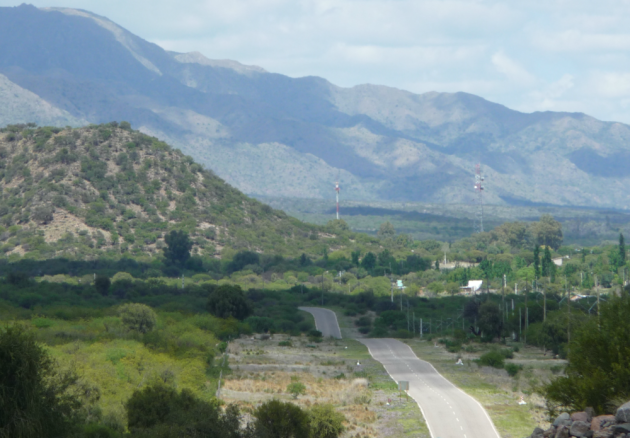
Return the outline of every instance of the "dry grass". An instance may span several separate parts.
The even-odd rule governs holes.
[[[274,398],[293,402],[305,408],[321,403],[330,403],[346,417],[346,431],[342,438],[374,438],[387,436],[428,437],[428,431],[417,406],[411,401],[398,398],[393,383],[380,364],[372,359],[364,346],[352,340],[327,340],[317,344],[310,344],[306,338],[290,338],[285,335],[275,335],[267,340],[257,340],[249,338],[242,338],[231,343],[228,351],[233,372],[223,383],[221,398],[229,403],[236,403],[246,412],[250,412],[263,402]],[[287,386],[294,381],[299,381],[305,385],[307,391],[296,399],[287,392]],[[278,342],[291,340],[291,347],[280,347]],[[362,367],[356,367],[357,359],[361,361]]]

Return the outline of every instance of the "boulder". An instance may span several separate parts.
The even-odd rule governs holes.
[[[556,427],[563,425],[566,426],[570,426],[571,422],[571,418],[569,414],[567,413],[562,413],[557,417],[553,423],[553,426]]]
[[[613,436],[613,432],[612,429],[606,428],[608,429],[603,429],[599,431],[595,432],[594,431],[593,438],[610,438]]]
[[[581,411],[583,412],[577,412],[573,413],[570,417],[572,421],[590,422],[591,420],[588,415],[587,412]]]
[[[630,423],[624,423],[622,424],[618,424],[613,427],[613,431],[615,435],[620,434],[626,434],[630,433]]]
[[[593,408],[591,407],[587,407],[585,410],[588,416],[588,421],[590,422],[595,415],[595,412]]]
[[[602,415],[600,416],[594,417],[591,422],[591,430],[596,431],[598,431],[607,426],[614,423],[615,421],[615,416],[611,415]]]
[[[616,415],[616,422],[621,424],[626,423],[630,423],[630,402],[627,402],[624,404],[617,410]]]
[[[587,432],[590,431],[590,424],[586,422],[582,421],[575,421],[571,424],[570,429],[570,435],[577,437],[584,437]]]
[[[543,438],[554,438],[556,433],[556,428],[552,426],[550,428],[546,430],[543,434]]]
[[[544,430],[538,427],[536,428],[535,428],[533,432],[530,436],[530,438],[544,438]]]
[[[555,438],[568,438],[569,436],[569,428],[566,426],[562,425],[557,428],[557,432],[556,433]]]

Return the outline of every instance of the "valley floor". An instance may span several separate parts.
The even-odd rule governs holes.
[[[317,403],[330,403],[347,418],[347,430],[342,437],[400,437],[429,438],[429,431],[415,402],[398,391],[396,386],[380,363],[372,359],[365,346],[353,340],[324,340],[320,343],[310,342],[304,337],[289,337],[285,335],[273,335],[269,339],[247,338],[243,337],[230,343],[228,352],[232,372],[223,383],[221,398],[228,403],[237,403],[246,412],[262,401],[273,399],[290,400],[305,408]],[[296,380],[306,385],[306,393],[293,400],[293,396],[287,392],[287,386]]]

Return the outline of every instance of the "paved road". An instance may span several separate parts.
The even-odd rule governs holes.
[[[310,313],[314,316],[317,330],[321,331],[323,337],[333,337],[338,339],[342,338],[336,315],[333,311],[324,308],[308,307],[299,307],[299,309]]]
[[[432,438],[496,438],[500,437],[485,410],[476,400],[459,389],[439,374],[431,364],[418,358],[408,345],[393,339],[356,339],[368,347],[371,355],[377,360],[382,363],[389,374],[396,381],[408,381],[410,386],[409,394],[418,404],[428,425]],[[309,307],[299,308],[313,314],[318,328],[323,333],[335,333],[335,337],[341,338],[336,316],[331,310]]]
[[[393,339],[356,339],[367,346],[372,356],[383,364],[390,376],[396,381],[409,381],[409,394],[418,404],[428,424],[432,437],[437,438],[498,438],[499,436],[486,412],[476,400],[459,389],[439,374],[431,364],[418,358],[408,345]]]

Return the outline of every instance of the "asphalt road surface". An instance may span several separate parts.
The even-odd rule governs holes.
[[[342,338],[336,315],[333,311],[324,308],[308,307],[299,307],[299,309],[310,313],[314,316],[317,330],[321,331],[323,337],[333,337],[338,339]]]
[[[389,374],[396,382],[409,381],[409,394],[419,405],[433,438],[501,438],[487,413],[477,401],[441,376],[430,363],[419,359],[408,345],[393,339],[356,339],[368,347],[371,355],[377,360],[382,363]],[[324,333],[334,333],[334,337],[341,338],[339,327],[334,312],[322,308],[304,307],[302,309],[314,315],[317,328],[326,336],[330,336]]]

